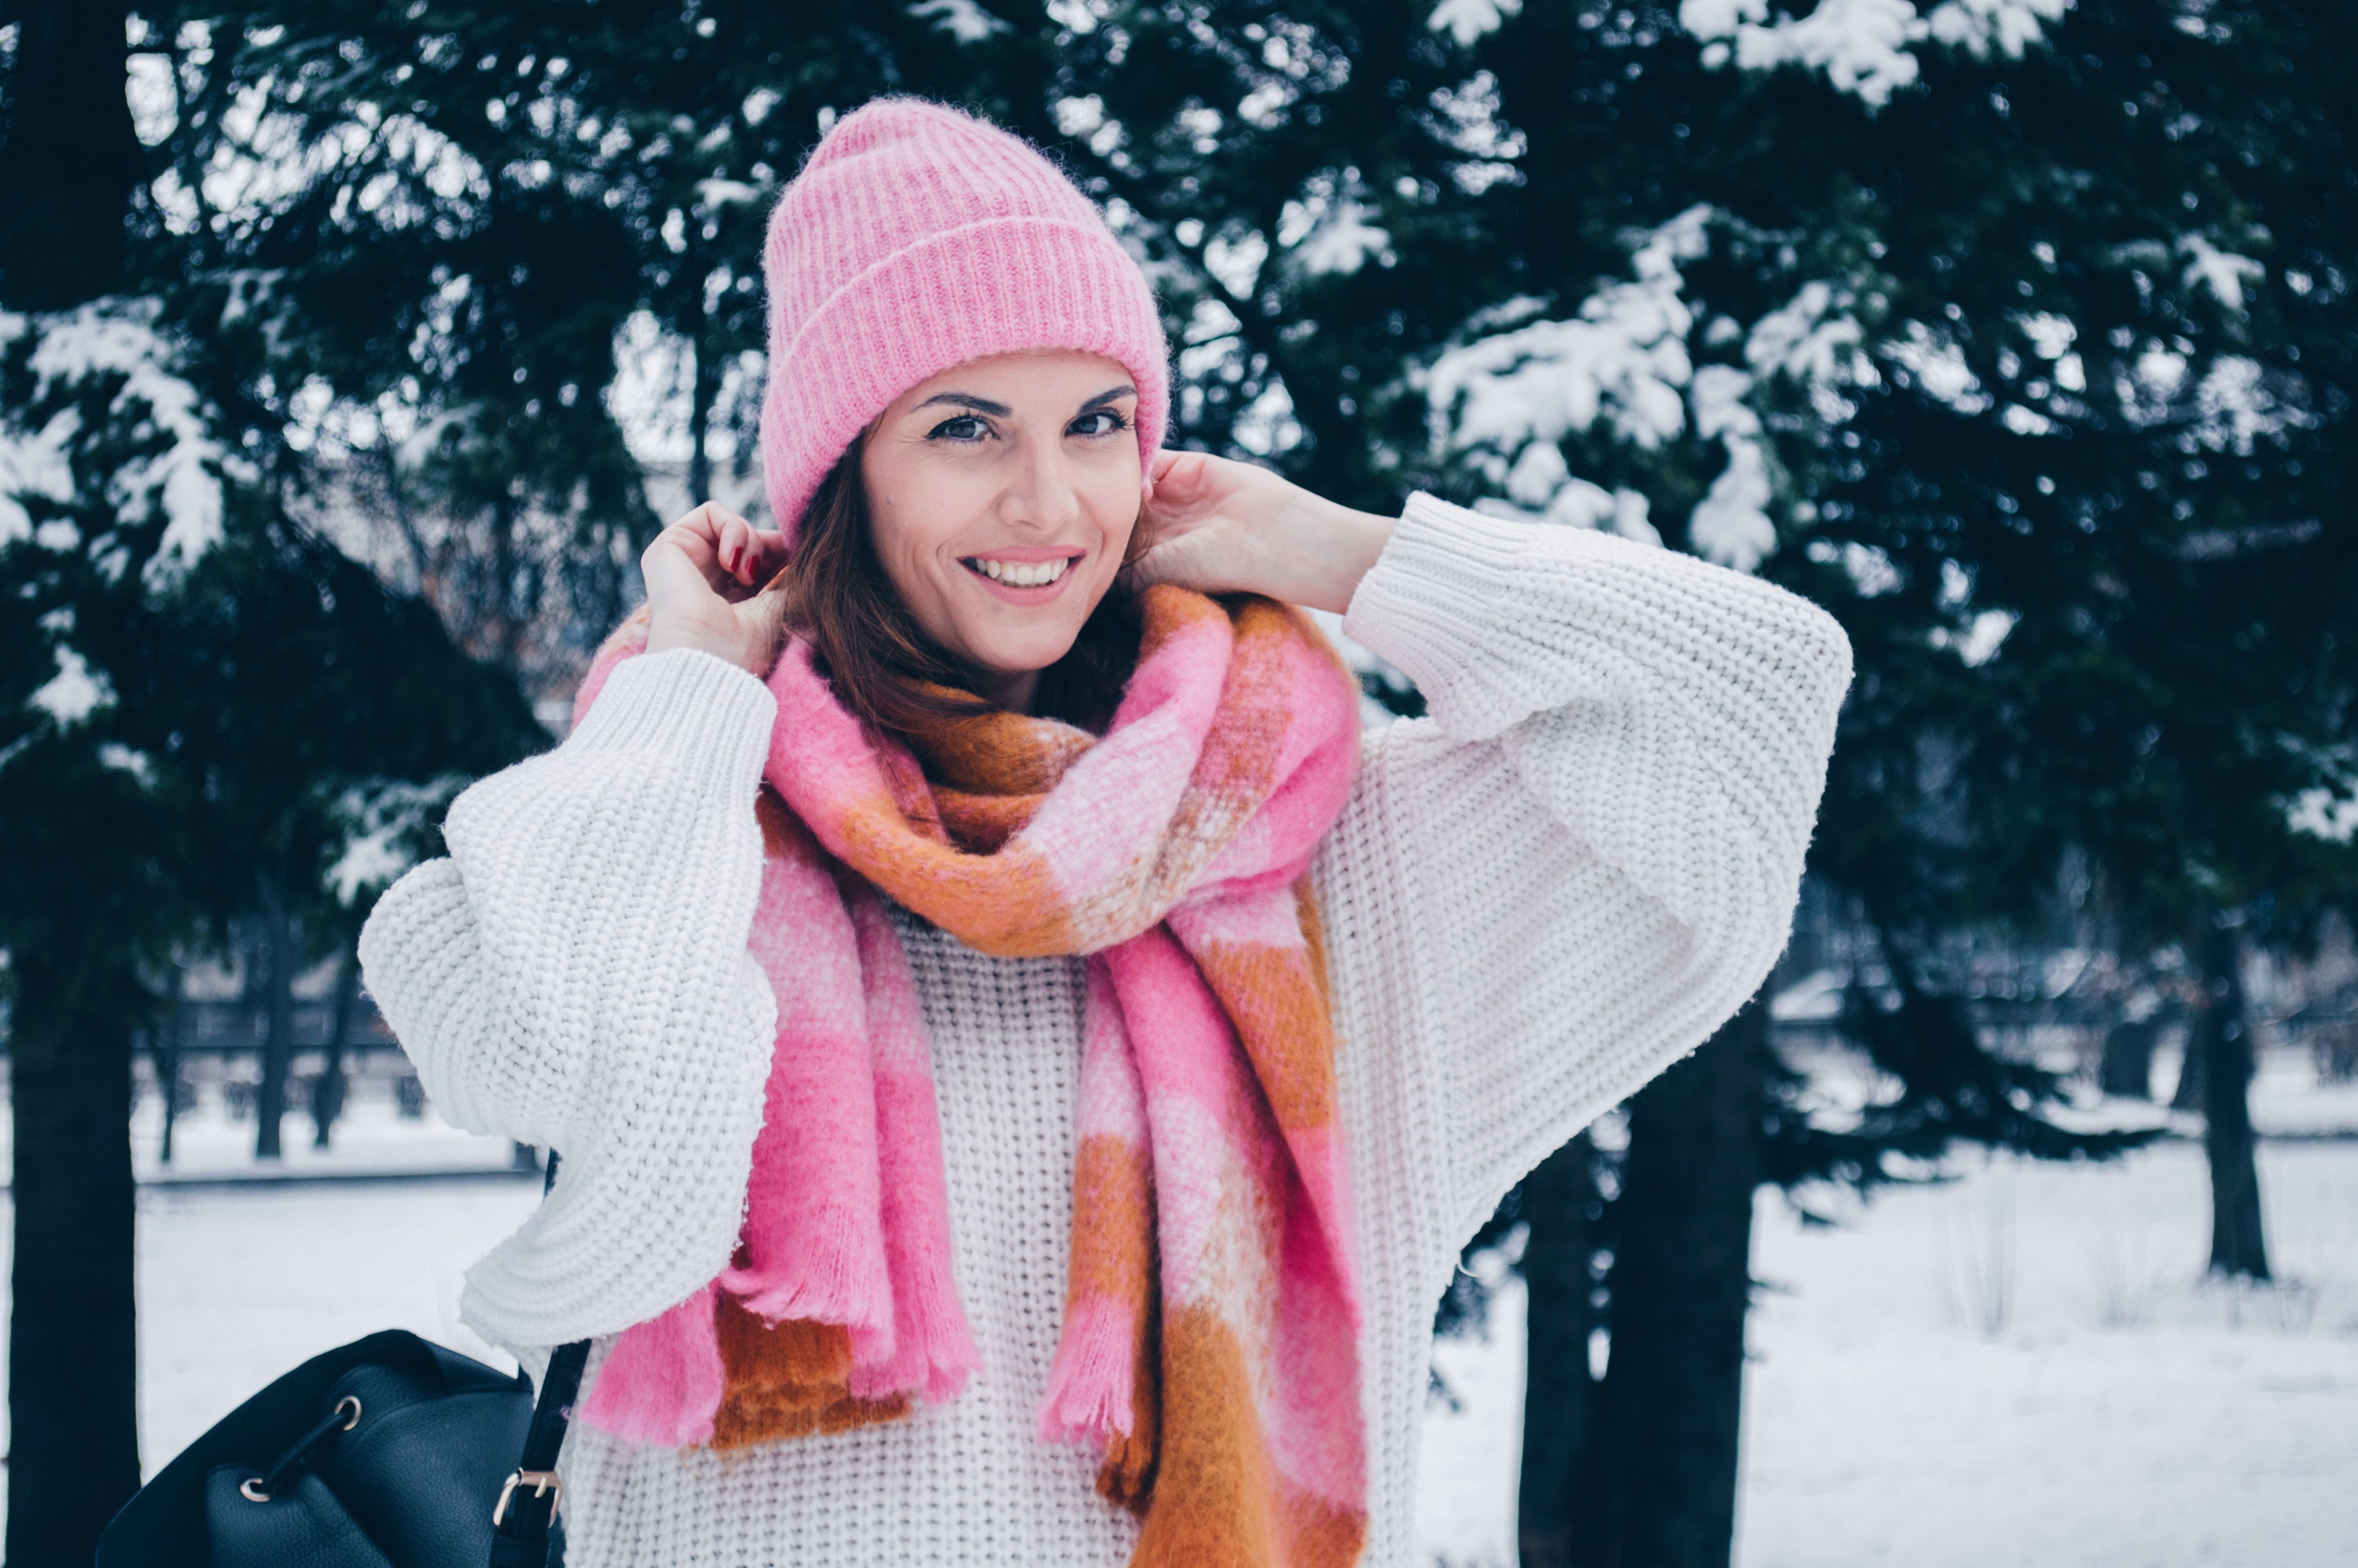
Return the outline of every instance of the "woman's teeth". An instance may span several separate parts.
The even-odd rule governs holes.
[[[1071,564],[1071,557],[1034,563],[1018,563],[973,557],[965,563],[981,574],[1008,586],[1022,588],[1049,585],[1060,579]]]

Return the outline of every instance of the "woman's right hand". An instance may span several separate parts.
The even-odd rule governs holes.
[[[778,650],[784,603],[783,583],[778,575],[788,553],[781,533],[754,529],[744,518],[708,502],[668,525],[641,557],[650,614],[647,652],[692,646],[742,667],[758,677],[767,677]]]

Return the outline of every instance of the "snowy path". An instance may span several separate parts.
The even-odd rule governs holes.
[[[2358,1554],[2358,1144],[2268,1145],[2262,1167],[2277,1264],[2299,1287],[2260,1296],[2195,1288],[2206,1226],[2200,1151],[2169,1145],[2112,1170],[1998,1165],[1949,1187],[1887,1194],[1837,1229],[1803,1229],[1773,1195],[1762,1202],[1755,1270],[1767,1285],[1755,1317],[1739,1562],[1743,1568],[2339,1568]],[[528,1182],[143,1194],[141,1238],[143,1422],[150,1469],[254,1389],[308,1355],[382,1326],[405,1326],[492,1358],[454,1320],[460,1271],[537,1201]],[[1509,1564],[1520,1382],[1520,1303],[1509,1292],[1494,1316],[1492,1343],[1444,1346],[1444,1367],[1466,1408],[1431,1418],[1422,1516],[1433,1550],[1452,1564]]]

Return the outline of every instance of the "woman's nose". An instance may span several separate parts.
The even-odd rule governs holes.
[[[1001,500],[1001,521],[1049,534],[1065,526],[1079,515],[1081,505],[1077,477],[1072,470],[1072,460],[1062,449],[1062,442],[1024,444]]]

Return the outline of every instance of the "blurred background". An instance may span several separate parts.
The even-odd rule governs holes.
[[[1037,140],[1096,196],[1160,289],[1180,375],[1173,442],[1258,459],[1348,504],[1392,511],[1410,489],[1686,550],[1803,592],[1843,619],[1858,662],[1790,951],[1754,1004],[1690,1059],[1546,1162],[1476,1239],[1442,1314],[1419,1514],[1433,1563],[1539,1567],[2343,1563],[2358,1558],[2358,533],[2347,514],[2358,385],[2358,16],[2312,0],[1371,0],[1353,4],[984,0],[399,0],[226,7],[0,0],[0,1005],[13,1126],[5,1562],[74,1565],[138,1480],[276,1373],[369,1329],[403,1325],[490,1357],[454,1318],[460,1271],[532,1207],[539,1155],[444,1127],[356,982],[354,932],[468,780],[555,742],[590,648],[637,596],[636,554],[665,518],[708,495],[760,514],[761,232],[771,200],[838,114],[889,91],[964,103]],[[1418,693],[1361,656],[1370,724],[1417,714]]]

